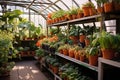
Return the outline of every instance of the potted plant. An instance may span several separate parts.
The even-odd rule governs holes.
[[[35,54],[38,58],[38,61],[40,61],[43,56],[45,56],[44,50],[40,48],[36,50],[35,49]]]
[[[83,11],[82,9],[78,8],[77,11],[77,18],[82,18],[84,16]]]
[[[69,45],[67,44],[65,44],[63,48],[63,50],[62,50],[64,55],[68,55],[68,53]]]
[[[85,16],[95,15],[96,14],[95,7],[93,3],[89,1],[90,2],[88,2],[84,4],[83,5],[82,9],[83,9],[84,16]]]
[[[69,33],[69,37],[73,42],[75,44],[79,43],[78,42],[79,29],[79,26],[74,26],[74,25],[70,27]]]
[[[86,52],[88,56],[89,64],[92,65],[96,66],[98,61],[98,57],[99,49],[98,47],[88,47],[87,49],[86,47]]]
[[[75,59],[79,60],[79,50],[81,50],[81,47],[80,47],[76,45],[74,49],[75,49],[74,54]]]
[[[50,34],[52,35],[57,34],[59,30],[57,29],[59,28],[50,28]]]
[[[114,5],[115,11],[120,11],[120,0],[117,0],[113,1]]]
[[[58,74],[59,70],[60,63],[57,61],[53,64],[53,72],[56,74]]]
[[[112,2],[105,0],[104,1],[104,6],[103,4],[105,13],[112,12],[114,11],[113,2],[111,1]]]
[[[92,41],[92,43],[94,46],[99,45],[100,45],[101,50],[102,52],[103,58],[109,59],[113,59],[114,58],[114,54],[117,48],[118,50],[119,46],[120,42],[119,44],[119,39],[118,35],[113,35],[104,31],[102,31],[101,34],[99,33],[98,32],[99,36],[97,38]]]
[[[82,48],[77,52],[79,53],[80,61],[85,61],[86,54],[85,49],[86,48]]]
[[[104,9],[103,5],[105,1],[106,0],[95,0],[97,3],[97,11],[100,15],[100,13],[104,13]]]
[[[9,59],[11,59],[15,57],[16,57],[16,51],[12,51],[14,50],[13,43],[12,45],[13,39],[14,37],[12,33],[8,31],[4,31],[6,30],[2,31],[0,29],[0,65],[1,63],[0,68],[0,76],[8,76],[13,67],[14,67],[15,63],[14,61],[9,61]]]
[[[77,8],[72,8],[71,10],[67,12],[67,18],[70,20],[76,19],[77,17]]]
[[[69,52],[69,57],[75,58],[74,57],[74,53],[75,49],[74,51],[74,45],[73,47],[71,46],[70,45]]]

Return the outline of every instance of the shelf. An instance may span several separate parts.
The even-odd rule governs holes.
[[[68,56],[66,56],[57,52],[55,53],[58,57],[59,56],[73,62],[83,66],[92,70],[97,71],[98,71],[98,67],[90,65],[91,64],[86,63],[76,59],[72,58]]]
[[[36,40],[20,40],[22,41],[26,42],[25,41],[27,42],[38,41]]]
[[[54,75],[55,79],[54,77],[54,80],[60,79],[58,80],[62,80],[59,76],[52,72],[49,68],[44,65],[46,64],[40,64],[43,66],[53,75]]]
[[[109,65],[120,68],[120,62],[107,59],[101,58],[99,58],[98,61],[99,62],[98,69],[98,80],[105,80],[103,79],[104,75],[103,72],[104,74],[104,66],[102,65],[106,64]]]
[[[120,62],[111,60],[106,59],[102,58],[99,58],[99,62],[102,63],[110,65],[116,67],[120,68]]]
[[[101,14],[98,15],[90,16],[77,19],[67,21],[63,22],[61,22],[50,25],[48,26],[58,26],[70,24],[74,24],[72,23],[76,24],[79,23],[77,24],[81,23],[86,22],[95,22],[96,20],[96,18],[101,17]]]

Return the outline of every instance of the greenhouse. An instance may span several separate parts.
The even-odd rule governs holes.
[[[120,0],[0,0],[0,80],[119,80],[120,78],[120,20]]]

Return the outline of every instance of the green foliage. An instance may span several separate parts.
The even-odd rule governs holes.
[[[36,27],[34,23],[26,20],[24,19],[22,19],[18,26],[20,30],[19,30],[18,34],[19,34],[21,38],[27,37],[34,38],[38,38],[42,32],[42,26]]]
[[[7,34],[7,31],[1,31],[0,29],[0,65],[1,63],[0,70],[0,74],[1,76],[4,72],[9,71],[11,70],[14,65],[14,62],[8,62],[8,59],[12,59],[12,58],[16,57],[17,51],[13,46],[12,42],[14,37],[13,37],[12,33],[8,32]],[[7,66],[4,66],[5,65]]]
[[[59,18],[63,16],[65,16],[66,12],[67,11],[61,10],[57,11],[52,14],[52,19]]]
[[[82,29],[78,26],[72,25],[71,27],[70,25],[69,36],[78,36],[79,34],[79,30]]]
[[[77,8],[72,8],[70,11],[69,10],[67,14],[70,15],[77,14]]]
[[[95,46],[100,45],[101,48],[106,49],[118,49],[120,44],[120,40],[119,42],[120,38],[119,35],[113,35],[107,32],[103,31],[102,32],[97,34],[96,38],[92,41],[92,45]]]
[[[99,48],[97,47],[91,47],[89,52],[90,53],[88,54],[93,56],[98,54],[99,52]]]
[[[85,2],[87,3],[83,4],[83,7],[90,7],[94,8],[95,7],[93,3],[89,1],[90,2]]]
[[[53,34],[57,34],[59,32],[58,28],[50,28],[50,33]]]
[[[41,57],[45,56],[44,50],[40,48],[36,50],[35,51],[37,57]]]

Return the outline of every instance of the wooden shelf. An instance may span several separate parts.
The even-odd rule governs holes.
[[[59,56],[73,62],[83,66],[90,69],[98,72],[98,67],[90,65],[91,64],[86,63],[76,59],[72,58],[68,56],[66,56],[57,52],[55,53],[58,57]]]
[[[67,21],[63,22],[61,22],[50,25],[48,26],[59,26],[64,25],[71,24],[75,23],[74,24],[86,23],[85,22],[87,23],[88,22],[95,22],[97,18],[102,16],[100,13],[99,15],[95,15],[81,18]]]

